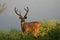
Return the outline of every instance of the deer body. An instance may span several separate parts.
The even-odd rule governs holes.
[[[22,31],[28,33],[28,32],[32,32],[36,31],[37,32],[38,31],[41,24],[40,23],[40,22],[35,21],[33,22],[24,22],[26,23],[23,22],[21,23]]]
[[[27,10],[26,8],[24,8],[26,12],[25,16],[23,18],[21,15],[21,11],[20,14],[18,14],[17,10],[18,12],[18,8],[16,11],[16,7],[15,9],[15,13],[18,15],[19,15],[19,19],[21,19],[21,26],[23,34],[25,33],[28,34],[28,32],[33,32],[33,35],[36,36],[37,36],[38,32],[39,34],[39,29],[41,25],[41,23],[37,21],[29,22],[25,22],[25,19],[27,19],[27,14],[29,10],[27,6]]]

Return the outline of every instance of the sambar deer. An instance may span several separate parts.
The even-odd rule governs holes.
[[[24,33],[28,34],[28,32],[32,32],[34,36],[37,36],[39,32],[39,29],[41,25],[41,23],[36,21],[30,22],[25,22],[25,19],[27,19],[27,14],[29,10],[29,8],[27,7],[23,9],[27,12],[26,13],[24,17],[23,15],[22,17],[21,12],[20,10],[18,11],[19,10],[15,8],[15,10],[14,8],[15,12],[19,17],[20,20],[21,18],[21,24],[22,32],[24,35]]]

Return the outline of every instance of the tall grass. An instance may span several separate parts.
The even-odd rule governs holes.
[[[55,20],[46,21],[45,19],[45,21],[41,21],[42,24],[39,31],[39,36],[38,37],[34,37],[32,33],[30,31],[27,37],[25,34],[23,37],[21,31],[15,29],[11,29],[11,31],[10,32],[0,31],[0,40],[60,40],[60,22]]]

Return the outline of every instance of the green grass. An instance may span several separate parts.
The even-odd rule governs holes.
[[[60,40],[60,21],[52,20],[48,21],[44,20],[46,21],[41,21],[42,24],[39,31],[39,36],[38,37],[34,37],[32,33],[30,32],[27,37],[25,34],[23,37],[21,31],[15,29],[11,29],[11,31],[9,32],[4,31],[0,31],[0,40]]]

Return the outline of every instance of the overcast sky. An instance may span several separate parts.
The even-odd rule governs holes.
[[[6,8],[7,7],[5,11],[1,14],[0,15],[0,29],[4,29],[8,30],[6,29],[10,30],[11,28],[15,28],[20,29],[20,20],[16,14],[15,15],[14,9],[15,7],[19,9],[20,11],[21,9],[21,14],[24,15],[25,13],[25,12],[24,8],[28,6],[29,8],[29,12],[27,16],[28,16],[27,20],[25,20],[30,22],[31,21],[39,21],[45,19],[52,20],[53,19],[60,20],[60,0],[0,0],[1,5],[2,4],[5,3]]]

